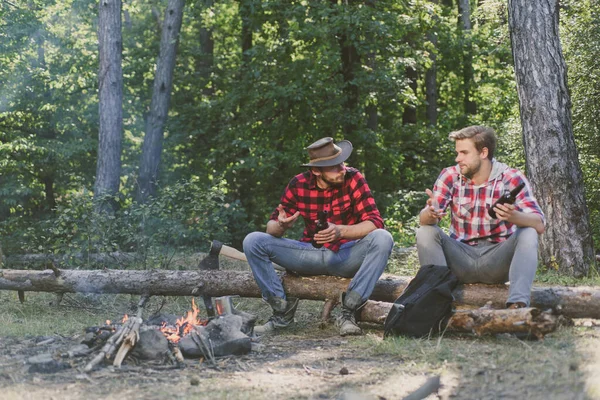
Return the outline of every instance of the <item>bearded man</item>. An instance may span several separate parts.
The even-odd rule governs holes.
[[[531,289],[538,263],[538,236],[546,230],[544,215],[532,193],[530,184],[523,173],[495,160],[496,135],[493,129],[481,126],[471,126],[450,134],[449,138],[455,142],[456,156],[456,165],[442,170],[435,183],[432,191],[427,189],[428,198],[427,205],[419,213],[420,226],[417,232],[417,249],[421,266],[431,264],[448,266],[462,283],[481,283],[494,284],[510,281],[509,293],[506,305],[509,309],[529,306]],[[490,216],[489,210],[502,195],[522,184],[524,188],[517,194],[515,204],[501,204],[494,207],[495,219]],[[436,226],[449,208],[451,215],[451,223],[448,235]]]
[[[280,279],[273,267],[273,261],[285,269],[303,275],[333,275],[352,279],[341,300],[342,311],[337,321],[342,336],[362,334],[362,330],[356,323],[356,313],[368,299],[385,268],[393,246],[393,238],[384,228],[384,224],[365,178],[357,169],[345,166],[345,162],[352,152],[352,144],[345,139],[335,144],[331,136],[319,140],[307,147],[310,161],[302,166],[310,168],[291,179],[284,191],[278,206],[273,212],[267,224],[266,232],[253,232],[246,236],[243,243],[244,252],[265,301],[271,306],[273,314],[264,325],[255,327],[255,334],[271,333],[292,325],[299,299],[286,296]],[[301,215],[304,221],[305,227],[302,238],[298,241],[282,237]],[[316,232],[319,211],[327,211],[328,227]]]

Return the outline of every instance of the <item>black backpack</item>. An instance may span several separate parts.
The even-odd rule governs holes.
[[[385,321],[384,330],[384,337],[392,335],[402,335],[416,337],[421,337],[437,333],[445,328],[453,312],[452,304],[454,300],[452,292],[459,281],[447,266],[425,265],[420,268],[415,277],[409,283],[399,298],[394,303]]]

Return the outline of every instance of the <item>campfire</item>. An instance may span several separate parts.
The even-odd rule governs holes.
[[[84,367],[87,373],[103,362],[109,362],[112,358],[112,364],[119,368],[127,356],[136,361],[143,360],[159,360],[178,365],[184,362],[185,358],[197,359],[202,358],[214,363],[214,357],[246,354],[251,351],[252,333],[256,316],[237,310],[233,305],[231,296],[224,296],[214,299],[216,315],[203,319],[199,317],[200,311],[192,298],[191,308],[184,316],[173,321],[172,317],[161,315],[154,316],[145,321],[141,317],[142,311],[148,297],[143,297],[138,305],[137,315],[133,317],[125,315],[120,323],[106,321],[105,325],[86,329],[86,337],[83,342],[89,347],[98,350],[96,356]]]
[[[175,344],[179,342],[181,338],[191,333],[195,326],[205,326],[208,322],[208,320],[201,320],[198,315],[199,313],[199,309],[196,305],[194,299],[192,301],[191,310],[187,311],[186,316],[176,320],[175,326],[169,325],[167,321],[163,321],[161,326],[159,329],[165,336],[167,340],[173,344]]]

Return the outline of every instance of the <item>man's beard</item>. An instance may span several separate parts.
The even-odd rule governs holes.
[[[340,181],[337,181],[339,182],[329,180],[322,175],[321,174],[321,179],[331,187],[335,188],[339,188],[343,186],[344,179],[343,175]]]
[[[464,176],[469,179],[473,179],[471,178],[479,171],[481,167],[481,163],[478,163],[478,164],[471,167],[467,167],[463,175]]]

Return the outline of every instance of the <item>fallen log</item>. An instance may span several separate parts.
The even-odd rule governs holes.
[[[53,270],[36,271],[28,270],[0,270],[0,290],[5,290],[68,293],[80,292],[85,293],[125,294],[167,296],[193,296],[208,295],[214,297],[229,295],[238,295],[242,297],[261,297],[260,292],[250,272],[229,270],[200,271],[140,270],[74,270],[60,269],[58,277]],[[600,319],[600,288],[592,287],[533,287],[531,306],[544,310],[556,309],[569,318],[593,318]],[[321,300],[325,301],[339,298],[339,294],[347,288],[350,279],[327,276],[303,277],[284,274],[282,278],[287,293],[291,296],[309,300]],[[504,285],[462,284],[453,292],[456,306],[480,307],[490,302],[493,308],[504,308],[508,291]],[[393,302],[400,294],[410,280],[410,277],[386,276],[378,281],[370,300]]]
[[[542,339],[545,335],[554,331],[561,325],[567,325],[571,323],[569,319],[561,315],[555,315],[552,310],[542,311],[536,308],[506,309],[497,310],[485,306],[481,308],[456,311],[450,319],[446,331],[472,333],[478,336],[502,333],[529,334],[538,339]],[[368,301],[361,311],[360,321],[382,324],[394,303]]]

